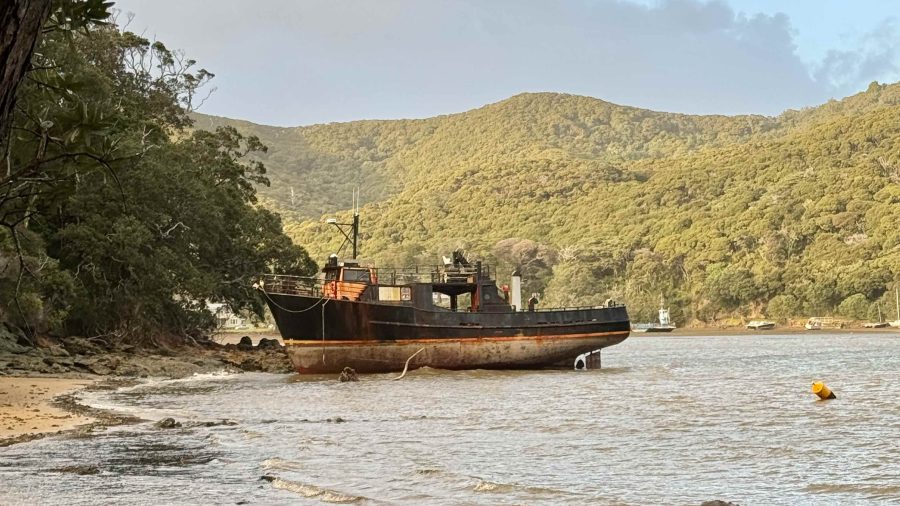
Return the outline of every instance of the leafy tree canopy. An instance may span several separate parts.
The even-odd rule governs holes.
[[[7,142],[9,168],[0,186],[0,319],[32,333],[55,332],[143,342],[161,335],[197,336],[209,329],[213,319],[206,309],[206,301],[228,302],[235,310],[262,312],[262,304],[252,291],[253,276],[269,271],[309,275],[316,264],[283,233],[279,215],[257,204],[256,188],[268,185],[265,166],[250,156],[267,150],[258,138],[225,126],[214,131],[192,131],[189,111],[212,75],[179,53],[132,33],[119,31],[113,23],[81,23],[77,30],[53,28],[72,24],[92,2],[61,2],[48,19],[48,28],[32,58],[32,68],[19,91],[13,126]]]

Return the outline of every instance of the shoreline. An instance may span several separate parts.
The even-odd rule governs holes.
[[[80,404],[77,397],[78,393],[85,390],[118,388],[137,378],[150,376],[181,377],[213,369],[238,371],[287,372],[276,366],[260,367],[259,358],[252,350],[246,355],[235,349],[231,349],[232,356],[213,352],[202,365],[197,362],[185,370],[174,366],[171,356],[137,355],[131,358],[142,361],[142,374],[118,375],[107,369],[105,374],[90,373],[87,367],[81,369],[85,372],[65,371],[47,373],[43,371],[16,369],[12,375],[0,375],[0,448],[53,435],[98,429],[116,425],[141,422],[137,418]],[[668,333],[646,333],[632,332],[630,337],[638,339],[647,336],[696,337],[770,335],[873,334],[900,335],[900,329],[892,328],[873,329],[861,328],[809,331],[801,327],[783,326],[771,330],[757,331],[739,327],[719,328],[680,328]],[[251,335],[254,341],[269,336],[266,332],[236,333],[236,335]],[[217,337],[231,346],[238,339],[230,335]],[[252,364],[241,363],[248,355],[255,359]]]
[[[0,448],[56,435],[73,434],[86,434],[98,429],[147,421],[133,416],[81,404],[77,396],[81,392],[91,390],[113,390],[133,383],[132,379],[124,377],[104,377],[96,375],[91,377],[31,376],[0,376]]]
[[[99,420],[88,413],[71,409],[61,401],[67,398],[74,404],[74,394],[97,383],[99,378],[84,379],[70,378],[26,376],[17,377],[4,376],[0,378],[0,447],[20,442],[38,439],[46,436],[75,430],[95,423]]]
[[[117,389],[139,379],[152,377],[181,378],[197,374],[223,371],[236,372],[263,372],[282,373],[293,372],[293,368],[279,341],[260,342],[260,338],[253,339],[254,345],[210,342],[152,349],[123,346],[108,348],[82,338],[44,339],[39,346],[28,346],[14,339],[13,335],[0,333],[0,448],[57,434],[87,432],[115,425],[141,422],[138,418],[80,404],[78,393],[85,390]]]
[[[645,333],[632,331],[630,337],[646,335],[672,335],[685,336],[744,335],[782,335],[786,334],[797,335],[808,335],[813,336],[823,334],[893,334],[900,335],[900,329],[891,327],[874,329],[861,327],[857,328],[809,330],[802,327],[778,326],[769,330],[755,330],[739,327],[716,328],[712,327],[690,327],[678,328],[671,332],[665,333]]]

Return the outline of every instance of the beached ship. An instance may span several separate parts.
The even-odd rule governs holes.
[[[521,298],[521,279],[513,274],[511,286],[498,287],[489,266],[477,261],[471,264],[459,251],[439,266],[403,269],[371,267],[356,259],[356,242],[359,220],[356,214],[347,241],[352,239],[354,259],[341,260],[335,255],[330,256],[320,277],[308,278],[280,275],[263,275],[257,284],[273,315],[295,369],[301,373],[336,373],[349,366],[358,372],[373,373],[403,370],[408,360],[410,368],[425,366],[448,369],[524,369],[557,366],[573,367],[576,357],[622,342],[629,336],[630,324],[626,306],[609,301],[602,306],[550,309],[538,308],[534,296],[523,309]]]

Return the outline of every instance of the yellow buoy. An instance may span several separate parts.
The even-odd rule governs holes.
[[[814,382],[812,385],[812,393],[813,393],[823,400],[832,399],[836,398],[835,394],[822,382]]]

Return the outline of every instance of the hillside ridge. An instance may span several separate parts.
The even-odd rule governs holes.
[[[818,313],[866,315],[900,274],[900,240],[889,224],[898,222],[900,167],[900,85],[872,84],[864,93],[774,117],[674,114],[618,105],[590,97],[552,93],[525,93],[465,112],[413,120],[372,120],[288,128],[267,127],[219,119],[246,134],[258,135],[271,149],[263,158],[273,186],[259,189],[263,204],[284,214],[290,235],[319,259],[340,245],[332,230],[320,223],[322,215],[346,215],[352,189],[360,187],[363,201],[363,255],[384,264],[429,262],[457,246],[506,267],[527,262],[530,266],[528,289],[543,293],[551,304],[593,303],[611,297],[628,302],[637,316],[648,320],[663,299],[681,321],[714,321],[724,317],[763,315],[782,317]],[[817,283],[831,288],[828,296],[817,293]],[[853,259],[852,275],[842,262]]]

